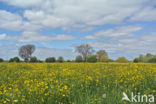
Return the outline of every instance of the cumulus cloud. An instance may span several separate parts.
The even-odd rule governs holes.
[[[3,10],[0,10],[0,28],[10,30],[21,30],[22,22],[22,18],[17,14],[11,13],[7,11]]]
[[[10,5],[11,5],[24,8],[29,8],[35,6],[37,7],[38,6],[42,4],[43,2],[43,0],[0,0],[1,1],[9,4]]]
[[[27,19],[29,21],[22,21],[22,18],[16,14],[10,13],[0,13],[4,15],[0,17],[8,17],[9,21],[8,20],[4,20],[4,18],[0,21],[8,21],[8,23],[4,24],[4,26],[0,28],[14,29],[18,29],[22,27],[23,30],[33,30],[31,29],[38,30],[44,28],[49,28],[53,29],[59,27],[67,31],[76,29],[80,31],[85,31],[85,27],[88,31],[96,28],[93,27],[98,26],[100,26],[108,24],[118,24],[123,23],[123,22],[126,18],[130,18],[130,21],[137,21],[144,20],[155,21],[155,15],[156,11],[153,4],[156,4],[153,0],[149,1],[152,3],[148,3],[148,2],[149,0],[120,0],[117,1],[111,0],[63,0],[65,1],[59,0],[9,0],[0,0],[0,1],[17,7],[24,8],[23,17]],[[149,4],[147,8],[145,5],[143,5],[147,3]]]
[[[37,24],[33,22],[28,21],[24,21],[24,19],[18,14],[9,12],[5,10],[0,10],[0,25],[1,23],[0,28],[3,29],[15,31],[19,31],[23,30],[23,31],[27,30],[36,31],[41,29],[44,27],[40,24]]]
[[[5,40],[19,42],[46,42],[59,41],[74,40],[76,39],[76,37],[68,35],[60,34],[61,35],[52,36],[48,36],[42,35],[36,32],[30,31],[26,31],[24,32],[20,35],[14,36],[9,36],[5,34],[0,35],[0,40]]]
[[[7,3],[10,5],[19,6],[17,7],[25,8],[25,10],[23,14],[25,18],[27,18],[31,24],[35,24],[42,25],[47,28],[53,28],[60,27],[65,30],[71,29],[73,28],[82,27],[81,29],[94,26],[99,26],[107,24],[118,24],[123,22],[125,18],[127,18],[131,16],[138,11],[140,11],[144,5],[143,4],[150,0],[119,0],[117,1],[111,0],[63,0],[65,1],[59,0],[25,0],[27,1],[21,0],[0,0]],[[32,7],[31,8],[31,9],[28,8]]]
[[[140,29],[144,29],[140,26],[125,26],[121,27],[118,27],[113,29],[105,30],[100,31],[95,33],[95,34],[84,37],[83,39],[93,39],[93,40],[102,38],[103,37],[109,37],[114,38],[126,36],[133,35],[133,33],[142,30]]]
[[[155,19],[156,15],[156,8],[154,7],[147,7],[143,9],[135,14],[133,14],[135,15],[131,17],[129,21],[133,22],[136,21],[156,21],[156,17]]]
[[[33,10],[29,10],[25,11],[24,15],[31,21],[32,21],[35,19],[36,22],[39,22],[45,26],[53,28],[56,27],[60,27],[64,28],[67,27],[72,28],[72,26],[79,25],[94,26],[99,25],[110,24],[114,24],[121,23],[125,18],[129,16],[133,13],[140,9],[142,3],[143,3],[147,0],[133,0],[129,1],[129,0],[124,1],[122,0],[115,2],[116,1],[104,0],[91,0],[93,1],[87,0],[84,1],[80,0],[75,1],[71,0],[66,0],[63,2],[59,0],[54,0],[51,6],[54,7],[50,10],[52,11],[46,10],[45,10],[41,8],[40,11],[35,9]]]
[[[0,45],[0,51],[1,49],[0,54],[0,58],[2,58],[8,60],[12,57],[18,56],[18,46],[14,45],[16,44],[11,44],[9,45]]]
[[[0,34],[0,40],[4,40],[6,38],[6,34],[2,33],[4,34]]]

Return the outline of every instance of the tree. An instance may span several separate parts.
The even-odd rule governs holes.
[[[17,57],[13,57],[15,58],[10,58],[9,62],[20,62],[20,59]]]
[[[38,60],[39,64],[40,63],[44,62],[42,60]]]
[[[102,56],[104,57],[104,56],[108,58],[108,55],[106,51],[104,50],[100,50],[96,53],[98,61],[100,61]]]
[[[67,60],[66,62],[71,62],[71,60]]]
[[[138,56],[140,57],[138,58],[139,62],[144,62],[144,56],[142,54]]]
[[[147,57],[151,57],[154,56],[150,53],[147,53],[146,56]]]
[[[78,62],[83,62],[83,60],[82,55],[81,57],[80,55],[76,57],[75,61]]]
[[[57,62],[64,62],[64,60],[62,56],[60,56],[59,58],[58,56]]]
[[[30,62],[38,62],[38,60],[36,56],[30,58]]]
[[[95,55],[91,55],[87,57],[87,62],[97,62],[97,56]]]
[[[20,59],[17,57],[15,57],[13,58],[14,62],[20,62]]]
[[[91,55],[94,51],[92,47],[88,44],[83,44],[79,46],[77,46],[75,51],[81,54],[83,58],[83,59],[86,63],[87,56]]]
[[[156,57],[152,58],[147,61],[151,63],[156,63]]]
[[[14,62],[12,57],[11,59],[10,57],[9,62]]]
[[[109,60],[108,56],[104,55],[102,56],[101,56],[99,61],[102,62],[109,62]]]
[[[116,60],[118,61],[116,62],[125,63],[129,61],[124,57],[120,57]]]
[[[24,59],[25,62],[28,62],[30,59],[32,54],[35,50],[35,46],[33,45],[25,45],[21,47],[20,46],[19,52],[19,56]]]
[[[112,59],[107,60],[110,62],[114,62],[114,60]]]
[[[133,61],[134,63],[138,63],[139,61],[138,57],[137,59],[136,57]]]
[[[50,58],[46,58],[45,62],[50,62],[48,63],[52,62],[56,62],[56,61],[55,57],[48,57]]]
[[[0,62],[3,62],[4,61],[1,57],[0,60]]]

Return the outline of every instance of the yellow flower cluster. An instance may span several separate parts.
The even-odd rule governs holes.
[[[138,63],[139,64],[129,63],[122,64],[120,63],[0,63],[0,104],[59,104],[99,104],[104,103],[111,104],[120,103],[122,95],[122,92],[127,92],[125,93],[132,92],[146,94],[156,94],[156,64]],[[107,95],[105,99],[103,98],[103,94]]]

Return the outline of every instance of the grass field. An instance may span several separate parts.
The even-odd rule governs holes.
[[[131,63],[124,64],[116,63],[85,63],[87,64],[81,63],[38,63],[0,63],[0,104],[6,103],[7,104],[133,104],[126,101],[122,101],[122,93],[124,92],[130,95],[132,91],[136,94],[140,93],[140,94],[145,94],[149,95],[151,94],[156,95],[156,64],[145,64],[141,63],[137,64]]]

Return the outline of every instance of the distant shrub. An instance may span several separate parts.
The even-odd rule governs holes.
[[[80,55],[76,57],[75,62],[83,62],[83,60],[82,55],[81,57]]]
[[[138,62],[145,62],[145,63],[149,62],[152,63],[156,61],[154,61],[156,57],[156,55],[155,55],[148,53],[145,55],[140,54],[142,55],[138,55],[140,56],[136,58],[132,61],[135,62],[133,61]]]
[[[119,57],[116,61],[121,63],[125,63],[129,61],[124,57]]]
[[[139,61],[138,57],[137,59],[136,57],[133,61],[134,63],[138,63]]]
[[[87,62],[97,62],[97,56],[95,55],[91,55],[87,57]]]
[[[42,60],[38,60],[39,64],[40,63],[44,62]]]
[[[71,60],[67,60],[66,62],[71,62]]]
[[[109,59],[109,62],[114,62],[114,60],[113,59]]]
[[[59,58],[58,56],[57,62],[64,62],[64,59],[61,55]]]
[[[49,62],[49,63],[53,62],[57,62],[56,61],[55,57],[48,57],[50,58],[46,58],[45,62]]]
[[[38,60],[36,56],[30,58],[30,62],[38,62]]]
[[[109,59],[107,55],[103,55],[102,57],[101,55],[100,62],[109,62]]]
[[[20,59],[17,57],[13,57],[15,58],[10,58],[9,62],[20,62]]]
[[[4,61],[1,57],[0,60],[0,62],[3,62]]]
[[[147,62],[153,63],[156,63],[156,57],[151,59]]]

